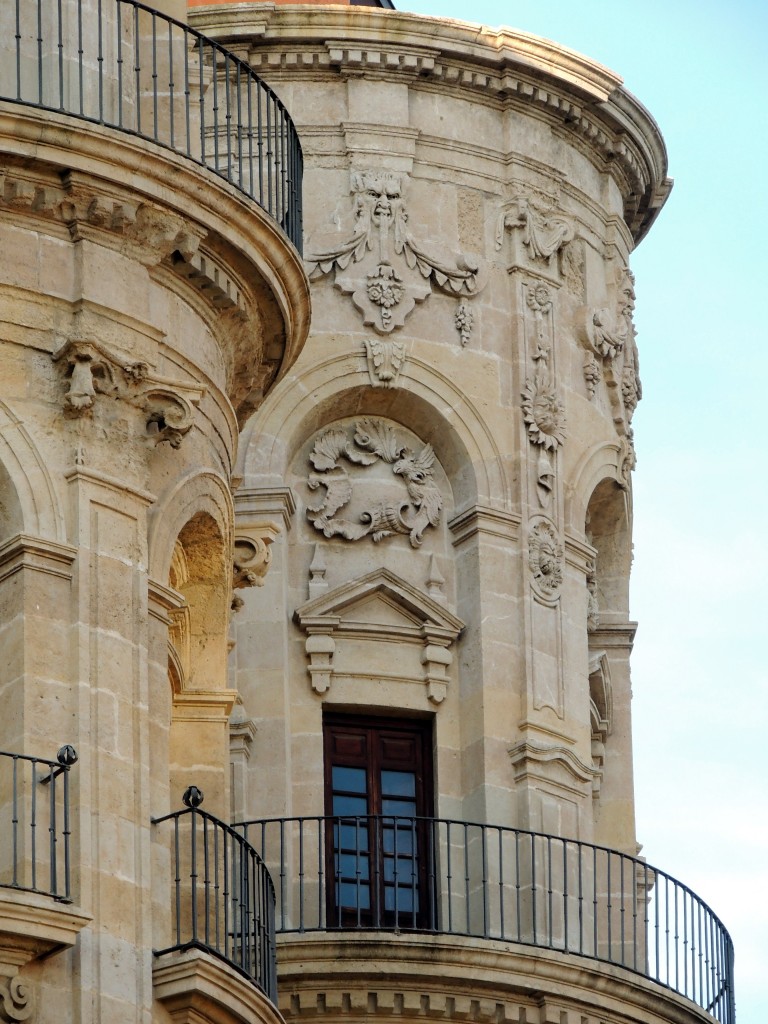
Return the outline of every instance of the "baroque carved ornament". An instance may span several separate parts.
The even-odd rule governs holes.
[[[574,229],[569,220],[557,210],[552,200],[540,197],[538,201],[520,194],[502,209],[497,222],[495,238],[496,250],[502,250],[506,233],[511,235],[511,267],[524,267],[537,268],[539,272],[556,272],[557,276],[566,271],[568,282],[580,269],[568,265],[561,267],[570,242],[574,239]]]
[[[557,599],[563,579],[563,548],[555,528],[547,519],[538,519],[531,528],[529,536],[529,566],[534,591],[545,600],[550,602]]]
[[[563,444],[566,436],[566,424],[564,406],[558,398],[550,365],[552,349],[544,328],[545,319],[551,317],[552,309],[551,293],[545,285],[539,284],[526,288],[526,302],[534,317],[536,324],[537,345],[532,359],[534,366],[533,375],[526,380],[522,398],[523,414],[529,440],[549,451],[555,450]]]
[[[192,428],[196,408],[205,391],[203,387],[154,375],[146,362],[125,360],[98,342],[82,340],[68,340],[52,354],[53,361],[63,363],[68,390],[64,397],[66,411],[74,416],[83,416],[92,414],[98,395],[121,399],[141,409],[146,415],[147,438],[155,445],[167,442],[174,448],[179,448],[185,434]]]
[[[34,1009],[34,1001],[32,989],[20,976],[16,975],[9,978],[5,978],[0,981],[0,1021],[17,1022],[29,1021]]]
[[[399,441],[391,425],[380,420],[362,419],[355,423],[351,438],[346,427],[333,427],[325,431],[316,441],[309,457],[315,471],[310,473],[307,483],[311,491],[322,489],[322,501],[307,507],[307,514],[313,526],[328,538],[339,536],[349,540],[358,540],[368,536],[375,542],[395,534],[408,535],[412,547],[420,547],[425,529],[438,523],[442,506],[442,496],[433,476],[434,452],[428,443],[417,454]],[[367,468],[379,463],[391,465],[392,475],[402,481],[397,493],[384,495],[371,503],[360,513],[358,522],[338,517],[337,513],[349,503],[353,495],[354,482],[346,465]]]
[[[592,400],[602,379],[606,381],[616,424],[621,434],[627,433],[635,409],[643,393],[639,376],[639,362],[633,318],[635,303],[634,277],[627,268],[620,268],[615,289],[615,298],[612,304],[597,308],[582,307],[580,315],[579,337],[586,351],[584,373],[588,397]]]
[[[350,234],[342,243],[323,248],[308,257],[309,273],[327,274],[335,270],[335,284],[343,292],[350,295],[354,304],[363,315],[363,323],[372,326],[377,333],[386,335],[401,327],[418,302],[424,301],[431,293],[433,285],[452,295],[474,296],[482,287],[479,259],[466,254],[446,258],[429,253],[409,230],[405,195],[406,175],[388,171],[369,170],[352,172],[353,224]]]

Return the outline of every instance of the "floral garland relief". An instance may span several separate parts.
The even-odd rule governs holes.
[[[455,259],[439,257],[429,252],[409,229],[405,195],[406,175],[382,170],[352,172],[353,222],[351,233],[342,243],[321,247],[307,259],[309,274],[327,274],[335,269],[335,285],[350,297],[363,316],[363,323],[372,327],[378,334],[386,335],[401,327],[417,303],[424,301],[431,293],[433,285],[454,296],[474,296],[483,286],[479,259],[468,254],[458,254]]]
[[[417,454],[399,441],[392,426],[382,421],[365,418],[356,422],[350,438],[347,428],[337,427],[328,428],[316,441],[309,458],[316,471],[309,474],[307,484],[312,492],[322,488],[322,500],[307,507],[307,515],[313,526],[327,538],[339,536],[349,540],[358,540],[368,536],[375,542],[394,535],[407,535],[413,548],[421,546],[425,529],[438,523],[443,503],[441,494],[432,474],[435,456],[431,445],[427,444]],[[336,516],[352,499],[354,482],[345,463],[351,466],[369,467],[382,462],[391,466],[393,476],[401,479],[405,487],[398,495],[377,500],[361,512],[358,522]]]

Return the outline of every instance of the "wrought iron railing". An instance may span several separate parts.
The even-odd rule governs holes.
[[[0,10],[0,99],[60,112],[151,140],[209,168],[256,201],[275,219],[300,251],[302,236],[302,150],[295,127],[282,102],[245,62],[213,40],[136,0],[11,0]]]
[[[70,840],[71,830],[69,772],[78,757],[73,747],[67,745],[58,750],[57,761],[0,751],[0,887],[43,894],[62,902],[71,902]]]
[[[298,933],[342,929],[368,929],[428,932],[495,939],[574,954],[626,967],[694,1001],[722,1024],[734,1024],[732,943],[727,931],[709,907],[684,885],[640,859],[587,843],[508,828],[453,820],[368,816],[364,817],[315,817],[253,821],[235,826],[261,854],[277,885],[277,933]]]
[[[271,878],[262,860],[243,835],[199,807],[204,795],[195,787],[188,787],[183,798],[187,808],[152,820],[154,827],[167,827],[160,841],[168,843],[172,881],[170,887],[172,915],[170,942],[155,950],[155,956],[196,948],[204,950],[222,959],[257,985],[272,1001],[276,1000],[275,922],[275,893]]]

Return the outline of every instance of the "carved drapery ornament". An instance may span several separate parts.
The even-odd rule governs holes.
[[[66,410],[73,416],[92,415],[98,395],[122,400],[143,410],[146,415],[147,439],[156,445],[166,442],[177,449],[193,424],[196,408],[205,392],[205,387],[153,374],[148,363],[141,361],[129,361],[110,351],[102,343],[88,340],[71,339],[65,342],[52,353],[52,361],[63,363],[68,389],[64,398]]]
[[[454,260],[429,253],[409,230],[405,194],[406,175],[387,171],[353,171],[351,181],[354,221],[351,233],[342,243],[320,249],[307,258],[309,273],[327,274],[335,269],[335,284],[343,292],[350,295],[354,304],[363,315],[363,323],[372,326],[377,333],[385,335],[402,326],[417,303],[425,300],[435,286],[453,295],[476,295],[483,285],[479,260],[467,254],[459,254]]]
[[[327,537],[339,536],[349,540],[358,540],[369,535],[374,542],[396,534],[407,535],[413,548],[421,545],[424,531],[439,521],[442,504],[442,497],[432,470],[435,459],[432,447],[427,444],[417,454],[399,441],[391,425],[379,420],[363,419],[355,423],[351,438],[344,427],[333,427],[325,431],[316,441],[309,457],[315,471],[309,474],[307,483],[311,491],[322,489],[322,498],[317,504],[307,506],[307,514],[312,525]],[[382,461],[391,466],[393,476],[400,478],[404,486],[397,495],[387,495],[374,502],[360,514],[358,523],[336,516],[349,502],[353,494],[354,481],[345,464],[365,468]]]
[[[522,248],[513,255],[513,263],[559,270],[559,257],[564,248],[574,237],[574,230],[570,222],[557,211],[524,196],[518,196],[502,210],[497,222],[495,241],[496,249],[501,251],[506,231],[519,238]]]
[[[543,599],[550,602],[557,599],[563,579],[563,548],[555,528],[547,519],[540,519],[532,525],[529,536],[529,568],[531,573],[533,590]]]

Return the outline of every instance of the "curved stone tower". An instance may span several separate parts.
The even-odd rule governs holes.
[[[0,11],[0,982],[0,1021],[88,1024],[358,1024],[362,1017],[532,1024],[734,1024],[730,937],[696,895],[636,855],[630,735],[631,420],[640,392],[629,257],[669,193],[664,147],[654,122],[613,73],[543,39],[388,11],[384,0],[334,6],[123,0],[8,0]]]
[[[234,618],[232,683],[242,702],[233,736],[234,814],[265,856],[278,888],[280,1006],[287,1019],[353,1020],[363,1014],[566,1024],[700,1020],[727,1015],[725,948],[702,932],[670,931],[669,919],[700,914],[637,856],[632,776],[629,656],[635,631],[628,605],[632,521],[633,413],[641,394],[629,258],[670,193],[666,154],[656,123],[613,73],[583,57],[531,35],[400,13],[294,5],[226,5],[196,9],[192,22],[241,54],[280,94],[299,126],[305,153],[305,258],[312,282],[313,317],[309,345],[248,425],[238,461],[237,522],[272,524],[271,567]]]

